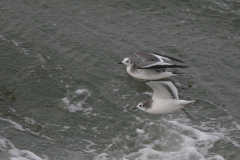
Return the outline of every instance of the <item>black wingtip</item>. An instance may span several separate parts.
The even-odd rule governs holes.
[[[176,58],[162,54],[149,51],[144,51],[142,52],[147,52],[151,53],[162,56],[163,57],[165,57],[174,61],[181,62],[181,63],[185,63],[185,62]]]
[[[136,67],[139,69],[157,69],[170,68],[190,68],[188,66],[178,65],[154,65],[156,66],[146,67]]]
[[[172,74],[175,74],[180,75],[185,73],[177,72],[172,72]]]
[[[179,65],[175,65],[176,67],[181,68],[191,68],[189,66]]]
[[[192,120],[193,120],[193,119],[185,109],[181,108],[188,117]]]
[[[200,102],[200,100],[198,99],[193,103],[195,104]]]

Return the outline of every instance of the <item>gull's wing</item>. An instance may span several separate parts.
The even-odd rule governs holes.
[[[154,55],[153,53],[147,52],[135,52],[134,54],[139,57],[142,61],[143,62],[154,61],[158,61],[163,62],[162,57],[160,56]]]
[[[162,54],[159,53],[149,52],[157,56],[160,56],[164,59],[171,60],[183,63],[185,63],[185,62],[176,58]]]
[[[134,54],[140,58],[140,60],[141,58],[143,62],[152,61],[158,61],[163,62],[163,59],[176,61],[184,63],[183,61],[173,57],[165,55],[159,53],[149,52],[141,51],[143,52],[135,52]]]
[[[147,61],[149,62],[144,62],[140,64],[137,64],[136,68],[137,67],[139,69],[155,69],[170,68],[185,68],[188,66],[178,65],[170,64],[165,62],[153,61]]]
[[[166,81],[150,81],[146,83],[146,84],[154,90],[154,93],[152,99],[177,99],[178,101],[178,91],[176,87],[174,86],[172,82]]]
[[[147,96],[153,97],[153,93],[148,92],[144,92],[146,93],[142,93],[147,95],[149,95]]]

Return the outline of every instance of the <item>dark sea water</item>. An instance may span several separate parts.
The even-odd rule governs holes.
[[[44,0],[40,1],[18,0],[0,0],[0,151],[0,160],[84,160],[88,159],[103,160],[143,160],[147,159],[156,160],[240,160],[240,155],[240,61],[240,0],[169,0],[155,1],[151,0],[87,1]],[[172,70],[183,73],[167,80],[179,82],[184,85],[192,85],[190,89],[179,89],[179,98],[188,100],[200,98],[200,103],[184,107],[195,120],[190,120],[187,116],[176,112],[164,115],[153,115],[131,108],[149,97],[144,92],[152,90],[142,81],[136,80],[128,75],[125,66],[117,64],[127,57],[138,58],[132,53],[143,50],[154,51],[184,60],[189,68]]]

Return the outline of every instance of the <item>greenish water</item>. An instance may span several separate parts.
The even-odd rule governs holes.
[[[155,159],[172,160],[176,159],[187,160],[205,159],[210,160],[238,160],[240,156],[240,108],[239,91],[240,81],[239,77],[240,41],[240,1],[236,0],[194,1],[189,0],[173,1],[49,1],[11,1],[1,0],[0,5],[0,94],[0,156],[4,159],[36,159],[53,160],[110,159]],[[188,117],[177,112],[165,115],[151,115],[131,108],[147,98],[143,93],[151,90],[144,82],[134,79],[127,74],[125,66],[117,65],[126,57],[134,57],[133,52],[143,50],[148,50],[166,54],[183,60],[190,68],[173,70],[184,73],[168,80],[194,86],[189,89],[179,89],[179,99],[200,99],[199,103],[185,108],[195,119],[191,121]]]

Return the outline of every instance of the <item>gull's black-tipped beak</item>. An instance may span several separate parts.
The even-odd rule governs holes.
[[[136,106],[131,109],[136,109],[137,107]]]
[[[120,64],[124,64],[121,62],[117,63]]]

